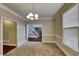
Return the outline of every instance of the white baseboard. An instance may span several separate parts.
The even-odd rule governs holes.
[[[63,49],[56,41],[56,45],[68,56],[72,56],[73,55],[71,54],[65,50],[64,51],[64,47]],[[70,48],[69,49],[77,53],[78,52]],[[73,54],[74,57],[76,55],[74,54]]]
[[[3,43],[3,45],[15,46],[17,46],[17,44],[15,44]]]
[[[18,44],[18,48],[19,47],[26,42],[26,40],[22,42],[23,43]]]
[[[59,45],[57,45],[59,44],[55,42],[57,41],[42,41],[45,43],[55,43],[66,55],[69,56],[69,54]]]
[[[57,42],[56,44],[68,57],[69,55]]]
[[[41,41],[44,43],[57,43],[54,41]]]

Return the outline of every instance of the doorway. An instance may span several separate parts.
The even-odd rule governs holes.
[[[16,46],[13,45],[17,43],[17,41],[16,43],[17,37],[17,23],[7,18],[3,18],[3,55],[15,48]]]
[[[42,28],[43,28],[42,24],[28,24],[27,27],[27,37],[28,41],[41,42],[42,42]]]

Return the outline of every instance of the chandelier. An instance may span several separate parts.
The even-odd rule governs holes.
[[[39,16],[37,12],[36,12],[34,8],[34,4],[32,4],[32,11],[28,13],[28,15],[26,17],[27,19],[34,20],[39,18]]]

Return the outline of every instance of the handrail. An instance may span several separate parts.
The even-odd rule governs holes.
[[[35,30],[33,26],[31,25],[30,27],[33,33],[38,37],[40,37],[39,33]]]
[[[30,23],[30,25],[38,34],[40,33],[36,30],[35,29]]]
[[[38,36],[40,36],[39,32],[35,30],[35,29],[31,24],[30,26],[33,32],[34,33]]]

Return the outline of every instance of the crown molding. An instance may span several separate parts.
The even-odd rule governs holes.
[[[29,20],[28,18],[27,22],[28,20],[31,21],[39,21],[46,20],[44,21],[49,20],[53,20],[53,17],[43,17],[45,18],[40,18],[36,20]]]
[[[14,15],[24,20],[26,20],[26,19],[17,13],[12,10],[6,6],[0,3],[0,8],[1,8]]]
[[[42,18],[37,19],[39,20],[52,20],[54,18],[52,17],[46,17]]]

